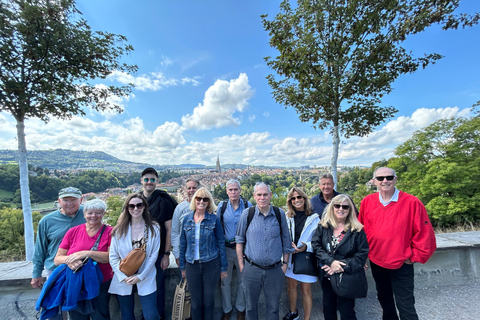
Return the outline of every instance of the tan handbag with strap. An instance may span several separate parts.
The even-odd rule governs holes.
[[[146,249],[148,238],[148,229],[145,223],[144,235],[145,241],[141,247],[133,249],[120,263],[119,270],[128,276],[132,276],[134,274],[139,270],[143,263],[146,257]]]

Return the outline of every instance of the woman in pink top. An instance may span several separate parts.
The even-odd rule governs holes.
[[[70,269],[74,270],[81,266],[87,257],[97,263],[103,275],[103,282],[100,287],[100,291],[99,296],[93,301],[94,311],[87,315],[75,310],[69,312],[70,320],[103,319],[110,319],[109,310],[109,300],[110,296],[108,290],[113,274],[112,269],[109,263],[109,250],[112,227],[106,226],[102,234],[103,225],[102,220],[104,216],[107,206],[105,202],[98,199],[85,202],[83,211],[86,223],[72,228],[66,233],[59,247],[54,261],[57,266],[64,263],[67,264]],[[91,250],[99,237],[100,238],[97,250]]]

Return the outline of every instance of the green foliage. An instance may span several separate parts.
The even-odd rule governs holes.
[[[407,141],[398,147],[395,153],[400,157],[389,160],[389,165],[396,170],[399,177],[398,188],[415,195],[424,203],[433,222],[440,226],[476,222],[480,220],[480,159],[480,115],[470,118],[455,118],[440,120],[417,132]]]
[[[478,22],[478,14],[472,17],[464,15],[454,16],[453,12],[458,6],[459,0],[356,0],[326,0],[310,1],[298,0],[296,6],[291,6],[290,0],[283,0],[280,5],[280,11],[273,20],[267,20],[267,15],[262,16],[263,26],[270,36],[270,45],[278,50],[279,56],[265,58],[266,64],[277,73],[278,77],[271,74],[267,78],[275,100],[282,105],[295,108],[302,122],[312,122],[314,128],[322,129],[331,128],[333,137],[332,173],[336,182],[336,167],[340,137],[365,136],[381,123],[395,114],[397,110],[392,107],[381,106],[381,98],[392,90],[392,83],[401,75],[414,72],[420,67],[424,68],[440,59],[441,55],[434,53],[417,58],[400,45],[410,35],[418,33],[433,24],[440,23],[447,29],[473,25]]]
[[[216,185],[214,190],[213,197],[218,200],[218,202],[229,199],[226,191],[226,186],[218,185]]]
[[[106,199],[107,207],[107,211],[104,220],[104,222],[114,227],[117,223],[118,218],[122,211],[125,200],[120,196],[112,196]]]
[[[46,122],[50,117],[67,118],[77,114],[85,115],[84,107],[91,107],[98,111],[108,109],[121,111],[121,107],[111,103],[108,99],[111,95],[124,96],[130,92],[131,85],[119,87],[113,86],[97,86],[89,81],[98,78],[105,78],[115,70],[128,73],[136,71],[136,66],[120,63],[119,59],[133,50],[132,46],[128,45],[124,36],[99,31],[93,32],[76,8],[73,0],[46,1],[38,0],[10,0],[0,2],[0,75],[0,110],[10,113],[21,123],[26,118],[38,118]]]
[[[117,187],[124,188],[140,181],[140,172],[128,174],[98,170],[90,170],[60,178],[52,177],[46,175],[34,176],[30,176],[29,181],[29,186],[32,202],[55,201],[58,197],[58,191],[63,188],[69,186],[74,186],[80,189],[84,193],[105,191],[108,188],[112,188]],[[21,195],[18,182],[19,170],[17,165],[0,164],[0,183],[6,191],[0,192],[0,198],[4,201],[10,201],[18,206],[21,202]],[[172,171],[161,171],[159,174],[159,181],[164,182],[169,179],[180,176],[180,174]]]
[[[0,261],[12,261],[23,260],[25,255],[24,236],[23,214],[22,210],[9,208],[10,207],[0,208]],[[38,229],[38,223],[42,217],[38,212],[34,212],[33,215],[34,230]]]

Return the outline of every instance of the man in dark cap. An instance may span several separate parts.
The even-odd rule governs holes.
[[[54,258],[57,252],[59,246],[66,232],[71,228],[77,226],[86,222],[83,213],[83,207],[80,206],[82,193],[79,189],[72,187],[67,187],[59,191],[59,196],[58,201],[61,208],[45,216],[40,220],[37,232],[33,261],[33,274],[31,284],[33,288],[40,288],[42,285],[42,273],[45,267],[47,277],[51,274],[56,267],[54,263]]]
[[[141,183],[143,187],[142,195],[146,198],[149,205],[149,211],[152,218],[159,223],[161,230],[161,245],[156,263],[157,273],[156,277],[157,283],[157,309],[161,319],[165,319],[165,288],[164,271],[169,267],[169,258],[171,246],[171,230],[173,213],[178,203],[166,192],[162,190],[155,190],[158,182],[158,172],[153,168],[150,167],[143,170],[141,177]]]

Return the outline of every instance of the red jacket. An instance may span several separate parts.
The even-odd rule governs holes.
[[[433,254],[436,248],[436,238],[425,208],[419,199],[400,190],[398,202],[392,202],[385,206],[380,202],[378,193],[372,194],[364,198],[361,203],[359,216],[359,220],[364,226],[370,250],[369,253],[369,259],[376,264],[387,269],[397,269],[401,267],[405,260],[409,259],[413,262],[425,263]]]

